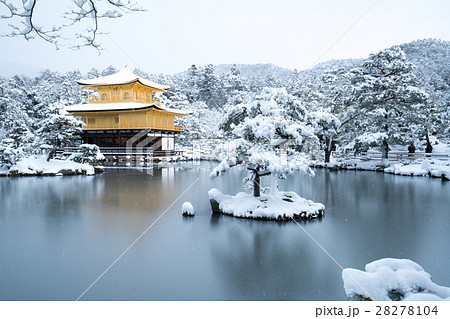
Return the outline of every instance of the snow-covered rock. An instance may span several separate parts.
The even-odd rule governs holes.
[[[182,206],[182,215],[185,216],[195,216],[195,211],[193,205],[189,202],[184,202]]]
[[[214,213],[221,213],[243,218],[268,219],[285,220],[301,218],[315,218],[322,217],[325,212],[325,207],[323,204],[314,202],[301,197],[294,192],[277,192],[277,194],[264,194],[259,197],[255,197],[251,194],[241,192],[233,196],[223,194],[217,189],[213,188],[208,193],[212,209]]]
[[[358,300],[373,300],[378,301],[403,300],[407,301],[420,300],[450,300],[450,288],[437,285],[431,281],[431,277],[419,264],[407,259],[401,259],[385,258],[370,263],[365,266],[365,271],[355,269],[347,268],[343,270],[342,275],[346,294],[349,299]]]

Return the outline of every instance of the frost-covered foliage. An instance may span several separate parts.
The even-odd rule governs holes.
[[[7,167],[8,169],[17,162],[20,158],[21,150],[17,148],[17,146],[14,140],[9,138],[7,139],[2,139],[0,142],[0,167],[3,166]]]
[[[49,145],[56,149],[64,147],[75,146],[77,141],[79,140],[79,134],[81,134],[84,123],[65,111],[62,104],[58,103],[54,103],[49,106],[49,112],[46,117],[42,122],[39,129],[35,132],[38,138],[37,143]]]
[[[450,288],[437,285],[431,281],[431,277],[419,264],[407,259],[401,259],[385,258],[370,263],[365,266],[365,271],[348,268],[344,269],[342,273],[345,291],[348,298],[355,300],[395,301],[442,300],[450,300]]]
[[[305,161],[311,153],[318,145],[318,140],[313,130],[306,122],[308,112],[294,96],[288,94],[286,89],[266,88],[246,104],[241,104],[229,109],[222,122],[221,127],[231,129],[231,135],[235,138],[234,143],[235,147],[227,152],[226,156],[210,176],[217,176],[226,171],[232,166],[238,164],[245,164],[250,173],[247,180],[252,181],[255,198],[260,196],[260,177],[271,174],[281,177],[292,172],[296,169],[301,169],[306,172],[312,174]],[[272,177],[272,191],[276,191],[276,179]]]
[[[66,105],[80,103],[86,99],[85,89],[80,88],[73,80],[81,77],[81,73],[77,71],[63,74],[46,70],[34,79],[20,76],[15,76],[9,79],[0,79],[0,138],[9,138],[14,140],[24,157],[41,152],[41,146],[46,144],[55,145],[73,145],[78,139],[80,123],[61,109]],[[54,131],[58,128],[62,131]]]
[[[105,160],[105,158],[100,149],[97,145],[93,144],[81,144],[78,149],[77,153],[72,154],[71,159],[77,162],[81,163],[85,163],[100,162]]]
[[[314,132],[320,140],[325,152],[325,162],[329,162],[330,160],[331,153],[334,149],[335,145],[335,140],[338,134],[341,127],[341,121],[333,114],[329,112],[323,111],[317,111],[311,112],[307,115],[307,120],[311,125],[314,129]]]
[[[351,101],[358,106],[359,115],[357,127],[361,136],[356,138],[355,146],[357,151],[366,150],[374,143],[382,150],[383,158],[388,158],[389,144],[404,144],[411,143],[416,134],[415,129],[424,122],[418,121],[417,113],[428,105],[426,92],[418,88],[418,84],[415,74],[413,73],[414,65],[406,60],[406,55],[398,46],[371,55],[367,61],[363,63],[362,67],[352,70],[351,83],[353,87]]]

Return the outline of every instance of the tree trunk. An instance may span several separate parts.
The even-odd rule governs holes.
[[[51,161],[49,160],[52,159],[55,154],[57,150],[55,147],[54,150],[53,148],[49,154],[48,154],[47,158],[47,162]]]
[[[389,147],[388,143],[386,139],[383,139],[382,150],[382,160],[386,160],[388,159]]]
[[[257,170],[254,171],[253,187],[254,193],[254,197],[260,197],[260,176]]]
[[[248,168],[250,167],[246,168],[254,173],[253,180],[253,189],[254,197],[260,197],[260,188],[261,190],[260,183],[260,177],[269,175],[272,173],[269,171],[259,171],[260,169],[259,165],[256,169],[254,168]]]
[[[330,161],[330,159],[332,151],[330,149],[326,148],[325,151],[325,163],[329,163]]]
[[[432,152],[433,146],[432,148],[431,142],[429,137],[428,128],[426,131],[426,148],[425,153],[432,153]]]
[[[325,140],[325,163],[329,163],[330,161],[331,156],[332,152],[336,150],[334,137],[333,136],[329,138],[326,137]]]

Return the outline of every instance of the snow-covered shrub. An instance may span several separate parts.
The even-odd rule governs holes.
[[[19,148],[18,150],[15,140],[13,139],[5,138],[7,139],[2,139],[0,143],[0,166],[6,166],[8,169],[15,164],[20,159],[20,155],[21,153]]]
[[[100,149],[97,145],[93,144],[81,144],[78,149],[77,153],[76,153],[70,158],[73,160],[80,163],[99,162],[104,161],[105,159],[104,155],[101,153]]]
[[[354,149],[357,153],[364,152],[368,151],[370,148],[374,148],[381,144],[383,140],[387,138],[387,137],[386,133],[382,133],[379,132],[375,133],[365,133],[357,137],[354,141]]]

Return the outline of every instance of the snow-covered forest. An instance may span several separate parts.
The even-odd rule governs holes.
[[[263,123],[275,125],[273,130],[259,131],[263,138],[286,138],[314,133],[315,138],[309,138],[313,142],[303,145],[311,157],[328,160],[332,150],[359,152],[374,148],[382,152],[385,157],[394,146],[406,151],[408,146],[412,144],[419,150],[424,150],[431,135],[443,140],[450,139],[450,42],[435,40],[419,40],[383,50],[361,60],[334,60],[322,63],[309,70],[290,70],[272,65],[192,65],[187,71],[173,75],[151,74],[135,69],[134,73],[157,82],[170,85],[171,91],[163,96],[165,107],[194,110],[193,116],[179,119],[179,124],[185,125],[185,131],[177,141],[187,147],[196,138],[214,138],[235,139],[237,126],[244,130],[249,118],[255,122],[259,114],[263,119],[268,114],[260,104],[261,100],[273,100],[285,112]],[[85,75],[76,70],[64,74],[48,70],[33,78],[17,75],[10,78],[0,77],[0,160],[3,165],[12,165],[22,157],[39,153],[46,149],[74,146],[80,143],[77,137],[83,124],[64,111],[64,106],[86,102],[88,92],[77,85],[74,80],[108,75],[120,71],[111,66],[103,70],[92,69]],[[293,127],[301,127],[300,134],[280,130],[275,127],[284,121]],[[271,91],[274,95],[267,98]]]

